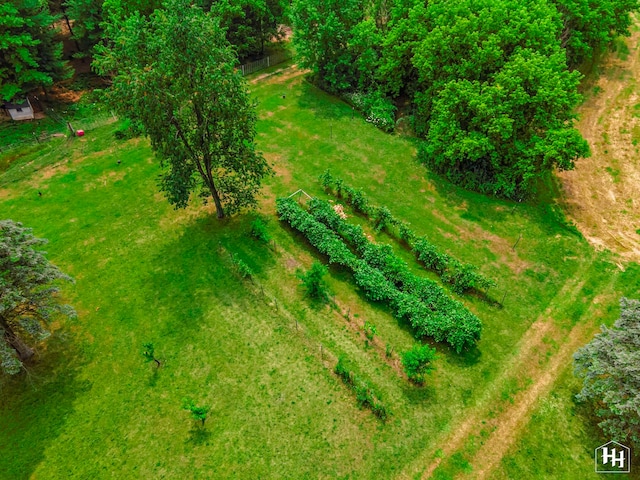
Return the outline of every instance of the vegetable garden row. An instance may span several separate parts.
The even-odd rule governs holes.
[[[473,346],[479,340],[482,326],[479,319],[460,302],[449,297],[439,285],[431,280],[416,275],[410,272],[405,262],[396,256],[390,246],[372,244],[359,226],[351,225],[334,212],[330,204],[317,199],[311,199],[308,212],[292,198],[277,199],[277,211],[280,218],[305,236],[312,246],[329,257],[329,263],[340,265],[352,271],[356,283],[364,292],[368,299],[388,304],[397,320],[409,322],[417,338],[428,336],[439,342],[444,340],[458,353]]]

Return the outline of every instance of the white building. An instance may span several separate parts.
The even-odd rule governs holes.
[[[21,103],[4,103],[2,107],[6,110],[13,120],[21,120],[34,119],[34,112],[31,104],[27,98]]]

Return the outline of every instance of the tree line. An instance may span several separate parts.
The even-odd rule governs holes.
[[[629,34],[630,12],[638,7],[638,0],[607,0],[600,2],[587,2],[583,0],[429,0],[294,0],[291,14],[296,48],[303,66],[310,69],[316,83],[328,91],[345,96],[358,92],[370,98],[371,111],[393,112],[393,101],[410,99],[412,125],[417,136],[424,140],[419,150],[420,160],[455,183],[480,192],[518,199],[534,193],[540,178],[553,169],[572,169],[576,160],[589,155],[588,144],[574,127],[574,110],[580,99],[577,88],[582,75],[575,69],[616,36]]]
[[[111,45],[122,22],[136,13],[148,19],[155,10],[163,8],[163,0],[4,0],[0,5],[0,101],[14,100],[37,88],[47,87],[60,80],[68,78],[72,72],[63,58],[59,27],[65,20],[71,31],[77,50],[74,57],[92,57],[96,45]],[[236,57],[243,61],[263,54],[266,44],[272,40],[281,38],[283,33],[278,26],[285,23],[288,2],[282,0],[197,0],[190,2],[216,18],[228,42],[232,45]],[[180,14],[179,9],[173,13]]]

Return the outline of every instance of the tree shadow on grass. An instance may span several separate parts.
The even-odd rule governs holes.
[[[417,385],[409,383],[405,383],[402,388],[403,394],[409,403],[415,405],[420,405],[427,404],[435,400],[436,396],[436,389],[432,386],[428,384],[430,377],[426,377],[424,385]]]
[[[219,221],[214,216],[199,218],[184,227],[180,236],[157,252],[153,262],[157,267],[149,272],[147,277],[142,283],[145,297],[149,302],[158,306],[159,323],[169,336],[178,332],[186,336],[195,334],[205,316],[210,313],[212,304],[223,307],[250,301],[252,280],[242,278],[236,270],[231,256],[235,255],[249,266],[255,277],[272,268],[277,263],[272,251],[266,246],[249,237],[251,216],[245,215]]]
[[[80,340],[69,335],[56,334],[48,340],[45,352],[35,357],[27,366],[27,371],[10,378],[4,377],[0,379],[0,451],[5,452],[0,458],[0,468],[3,478],[30,478],[38,466],[45,458],[44,452],[60,435],[66,423],[66,419],[74,410],[74,402],[78,396],[90,390],[93,384],[88,380],[81,380],[77,378],[82,367],[83,361],[78,346]]]
[[[322,90],[316,86],[308,82],[303,82],[301,89],[302,92],[298,100],[298,105],[301,109],[313,111],[314,115],[318,118],[329,120],[336,120],[349,117],[350,119],[353,114],[352,108],[346,103],[334,96]]]
[[[200,424],[194,424],[189,433],[186,443],[195,446],[208,445],[210,439],[212,435],[210,431],[204,426]]]

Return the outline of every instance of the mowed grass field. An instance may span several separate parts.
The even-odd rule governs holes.
[[[194,203],[186,210],[173,210],[156,188],[159,167],[146,140],[115,141],[116,122],[89,130],[84,138],[60,139],[5,153],[0,161],[10,166],[0,179],[0,217],[23,222],[49,241],[49,258],[77,281],[63,288],[63,297],[78,310],[78,319],[54,324],[54,333],[24,375],[0,379],[0,478],[329,478],[593,478],[592,448],[606,441],[593,427],[587,411],[572,399],[581,386],[571,375],[571,354],[605,324],[616,320],[619,296],[638,296],[639,270],[605,252],[595,252],[565,220],[552,193],[519,205],[462,191],[432,176],[414,160],[415,146],[409,139],[384,134],[353,113],[350,107],[308,84],[298,69],[288,66],[255,77],[249,87],[259,103],[258,146],[278,174],[266,183],[258,212],[218,221],[211,207]],[[316,178],[327,168],[368,195],[459,260],[475,264],[499,285],[488,292],[494,303],[473,297],[458,297],[484,322],[483,336],[476,349],[460,355],[439,344],[436,369],[422,388],[409,384],[401,372],[398,354],[415,343],[408,326],[397,323],[385,306],[368,303],[345,271],[333,267],[328,278],[336,307],[314,305],[306,299],[295,272],[323,259],[299,235],[277,222],[274,199],[300,190],[328,199]],[[358,409],[354,396],[331,371],[339,355],[345,355],[358,375],[366,379],[393,414],[384,425],[367,410]],[[275,245],[265,246],[248,237],[249,225],[258,213],[267,216]],[[204,430],[181,407],[184,396],[211,409]],[[252,281],[240,279],[229,255],[234,252],[256,272]],[[381,233],[376,240],[390,243],[417,271],[436,280],[389,237]],[[162,368],[143,362],[142,343],[154,342]],[[362,329],[365,320],[376,326],[375,342],[366,342]],[[364,223],[347,209],[351,220]]]

